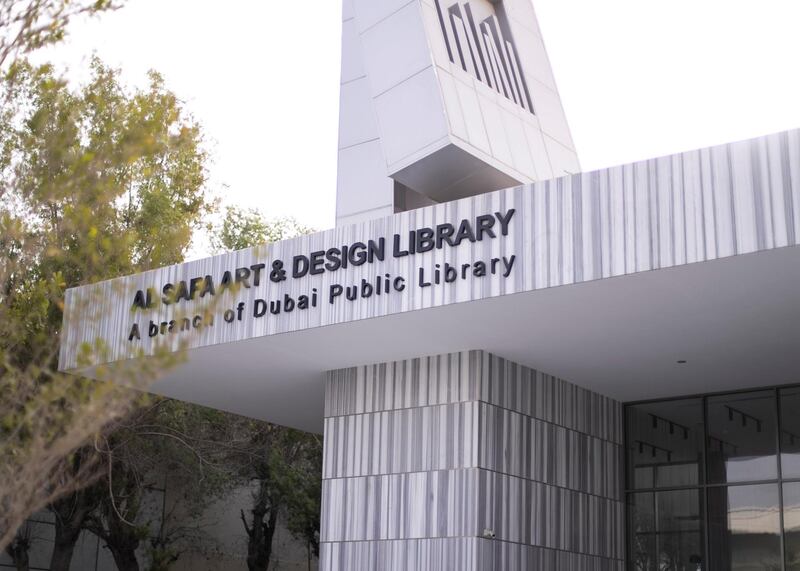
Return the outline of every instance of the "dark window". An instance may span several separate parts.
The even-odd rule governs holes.
[[[800,390],[800,386],[626,405],[626,444],[628,569],[636,571],[800,571]]]
[[[629,523],[630,551],[629,558],[631,567],[637,571],[660,571],[666,569],[677,571],[695,571],[702,568],[703,554],[703,544],[700,493],[697,489],[635,493],[629,495]]]
[[[786,567],[786,571],[800,571],[800,482],[784,483],[783,490],[783,512]]]
[[[781,452],[782,474],[783,478],[800,478],[800,389],[793,388],[780,390],[781,416]]]
[[[679,400],[645,404],[628,407],[627,412],[629,482],[634,489],[673,487],[697,485],[702,482],[703,418],[702,399],[683,399]]]
[[[707,444],[708,466],[708,479],[710,483],[720,483],[764,480],[777,478],[776,423],[777,409],[774,390],[708,397],[708,440]]]
[[[781,570],[782,566],[779,491],[777,484],[760,484],[708,488],[709,534],[710,558],[712,569],[725,570]]]

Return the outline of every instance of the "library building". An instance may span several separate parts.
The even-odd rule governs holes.
[[[345,0],[343,11],[336,228],[68,290],[60,362],[63,370],[93,377],[100,362],[85,362],[81,348],[103,342],[103,361],[136,367],[164,348],[184,354],[184,360],[149,387],[155,393],[321,434],[324,441],[321,571],[521,571],[800,570],[800,129],[590,172],[581,170],[531,0]],[[301,185],[272,192],[303,192]]]

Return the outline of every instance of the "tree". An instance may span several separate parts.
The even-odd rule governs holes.
[[[11,65],[0,90],[0,347],[0,548],[7,546],[26,517],[67,493],[84,487],[104,474],[102,430],[129,412],[141,397],[126,387],[143,387],[180,359],[180,353],[157,352],[155,358],[128,368],[124,364],[95,366],[95,381],[58,373],[58,352],[64,289],[181,261],[191,242],[192,235],[215,206],[206,189],[206,158],[199,126],[191,120],[157,73],[151,73],[149,87],[130,92],[120,84],[117,72],[94,59],[91,80],[79,89],[72,89],[48,66],[34,67],[22,61]],[[81,364],[102,362],[104,343],[101,339],[82,348]]]
[[[54,526],[55,532],[50,564],[50,571],[68,571],[72,560],[73,553],[79,537],[84,528],[88,517],[99,504],[100,496],[96,488],[90,486],[78,489],[67,495],[59,498],[52,503],[49,507],[50,512],[54,515]],[[73,458],[78,462],[87,454],[83,450],[74,454]]]
[[[170,520],[176,507],[180,508],[179,519],[189,519],[199,516],[208,505],[229,487],[230,480],[227,469],[218,461],[227,450],[217,435],[223,432],[228,415],[219,411],[170,399],[159,398],[150,407],[143,407],[115,426],[107,438],[107,475],[95,485],[99,492],[100,502],[85,523],[85,528],[101,538],[112,554],[120,571],[139,571],[136,551],[145,540],[150,540],[151,568],[165,568],[178,560],[181,554],[179,541],[194,530],[182,525],[172,528]],[[154,517],[143,508],[147,493],[160,487],[157,482],[169,481],[169,486],[179,492],[180,504],[162,516],[161,511]]]
[[[29,558],[29,554],[33,541],[33,537],[30,529],[27,525],[20,528],[16,533],[12,541],[6,546],[5,551],[12,561],[15,567],[16,571],[29,571],[30,565]]]
[[[211,246],[216,251],[224,251],[237,250],[281,240],[313,232],[311,228],[303,225],[291,217],[268,219],[257,209],[245,209],[229,205],[220,224],[211,227]]]
[[[15,60],[18,55],[26,53],[48,44],[57,43],[64,38],[68,24],[75,17],[81,15],[92,15],[118,8],[122,3],[109,0],[0,0],[0,68],[9,61]]]
[[[305,542],[308,548],[310,565],[311,555],[318,555],[322,444],[318,436],[280,426],[242,418],[237,423],[232,416],[229,428],[239,435],[246,434],[246,441],[231,451],[228,461],[240,481],[253,487],[252,504],[247,513],[242,509],[240,516],[247,538],[247,562],[249,571],[265,571],[269,566],[273,549],[273,539],[279,520],[283,516],[291,533]],[[293,237],[314,231],[291,218],[268,219],[258,210],[229,207],[212,240],[212,245],[217,249],[239,249]]]
[[[317,436],[288,428],[266,423],[259,423],[252,427],[250,440],[245,456],[239,457],[240,475],[242,480],[253,485],[252,504],[247,514],[243,509],[240,516],[248,541],[247,563],[249,571],[267,571],[272,557],[273,540],[280,516],[285,516],[293,533],[304,539],[310,535],[318,537],[318,525],[316,531],[308,529],[314,520],[307,517],[307,511],[320,492],[321,475],[317,468],[322,464],[313,460],[317,456],[321,457],[321,441]]]
[[[307,549],[308,569],[311,570],[312,557],[319,557],[319,548],[321,516],[321,480],[323,452],[322,447],[322,441],[313,435],[307,435],[302,450],[302,454],[290,474],[294,482],[290,489],[291,493],[287,496],[287,528],[295,538],[304,542]]]

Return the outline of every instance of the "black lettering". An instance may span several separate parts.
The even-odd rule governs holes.
[[[350,246],[348,257],[350,263],[354,266],[359,266],[364,264],[367,260],[366,245],[361,242],[357,242]]]
[[[323,268],[325,251],[320,250],[310,253],[310,275],[316,275],[324,273],[324,266]]]
[[[394,279],[393,286],[395,291],[402,292],[405,288],[405,278],[401,277],[397,277]]]
[[[385,255],[385,237],[380,237],[377,241],[373,240],[368,240],[367,248],[368,254],[368,262],[373,264],[376,259],[379,261],[384,261]]]
[[[292,268],[292,278],[300,278],[305,276],[308,272],[310,264],[308,258],[303,255],[296,255],[293,257]]]
[[[203,281],[203,286],[200,295],[201,298],[205,297],[206,294],[215,295],[215,291],[212,277],[210,275],[206,275]]]
[[[255,264],[250,266],[250,270],[254,273],[252,274],[253,280],[253,284],[256,288],[260,285],[260,281],[261,271],[266,267],[266,263]]]
[[[474,263],[473,268],[473,275],[476,277],[482,277],[486,275],[486,265],[484,261],[479,261]]]
[[[138,324],[134,323],[129,334],[128,339],[129,342],[133,340],[134,338],[138,340],[141,340]]]
[[[195,296],[198,290],[198,286],[200,285],[204,278],[197,277],[191,279],[189,283],[189,296],[191,300],[195,299]]]
[[[264,299],[259,298],[254,301],[253,312],[253,317],[257,318],[261,317],[266,314],[267,309],[267,305]]]
[[[406,256],[409,254],[408,250],[402,250],[400,244],[401,236],[398,234],[394,234],[393,239],[393,257],[397,258],[400,257]]]
[[[343,287],[339,284],[334,284],[330,286],[329,293],[329,304],[333,304],[336,297],[340,296],[343,292]]]
[[[287,294],[286,295],[285,293],[283,302],[284,308],[284,312],[288,313],[289,312],[293,311],[293,310],[295,306],[295,302],[293,298]]]
[[[504,278],[507,278],[510,274],[512,270],[515,260],[515,255],[511,255],[511,256],[508,260],[504,255],[503,261],[505,268],[503,275]]]
[[[158,333],[158,325],[151,320],[150,319],[148,330],[148,334],[150,338],[155,337]]]
[[[431,282],[426,282],[424,279],[424,268],[420,267],[419,269],[418,278],[419,276],[418,283],[419,287],[426,287],[431,286]]]
[[[187,300],[185,301],[190,301],[190,297],[188,288],[186,282],[182,280],[178,284],[176,292],[175,297],[176,302],[182,299]]]
[[[134,308],[139,307],[137,308],[145,309],[147,308],[147,304],[144,292],[142,290],[138,290],[135,295],[132,306]]]
[[[233,280],[231,272],[226,270],[223,274],[223,276],[220,282],[220,291],[221,293],[230,288]]]
[[[451,266],[449,263],[445,263],[444,275],[444,279],[445,283],[451,283],[455,281],[458,277],[458,273],[455,267]]]
[[[515,209],[509,209],[504,216],[501,213],[497,212],[495,214],[500,224],[501,228],[501,235],[507,236],[508,232],[509,223],[515,212]]]
[[[192,320],[192,324],[195,329],[200,327],[202,324],[202,316],[200,315],[196,315]]]
[[[335,271],[339,269],[342,264],[341,255],[341,251],[337,248],[331,248],[326,251],[326,260],[325,269],[329,271]]]
[[[361,284],[360,293],[362,298],[368,298],[372,296],[374,290],[373,285],[365,279],[361,279]]]
[[[475,242],[476,240],[474,232],[471,224],[467,219],[462,220],[460,224],[453,243],[457,246],[465,239],[467,239],[471,242]]]
[[[446,223],[437,225],[436,230],[436,248],[440,250],[445,242],[452,247],[454,244],[452,238],[453,234],[455,233],[455,229],[453,225],[449,223]]]
[[[494,226],[495,220],[494,216],[488,215],[477,216],[477,240],[481,242],[484,233],[488,234],[490,238],[495,238],[496,236],[492,228]]]
[[[417,237],[416,251],[419,253],[423,253],[431,250],[435,247],[434,234],[434,230],[426,227],[418,230],[416,235]]]
[[[250,276],[250,269],[246,267],[242,267],[235,270],[235,282],[246,288],[250,288],[249,278]]]
[[[299,310],[301,310],[308,309],[309,303],[308,296],[306,295],[300,295],[298,298],[297,306]]]
[[[170,283],[168,283],[163,286],[162,291],[163,295],[162,300],[165,305],[171,304],[175,302],[174,285]]]

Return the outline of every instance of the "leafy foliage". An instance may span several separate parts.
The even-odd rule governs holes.
[[[20,61],[11,66],[0,89],[0,482],[0,547],[6,546],[25,517],[68,491],[81,487],[100,477],[101,430],[130,411],[137,398],[123,386],[142,387],[180,359],[180,354],[158,353],[155,358],[128,368],[123,364],[95,366],[97,381],[77,378],[57,372],[64,289],[180,261],[191,244],[192,233],[215,206],[205,189],[206,173],[201,131],[155,72],[147,89],[128,92],[119,82],[118,73],[94,59],[91,82],[72,90],[49,66],[35,67]],[[83,364],[103,362],[104,340],[82,347]]]
[[[17,56],[49,44],[57,43],[65,37],[67,25],[77,15],[90,15],[118,8],[122,3],[108,0],[0,0],[0,68],[6,62],[15,60]]]
[[[267,219],[258,209],[244,209],[233,206],[228,206],[222,221],[216,228],[212,227],[211,245],[215,251],[222,251],[237,250],[281,240],[313,232],[313,229],[299,223],[296,219],[289,217],[273,219]]]

